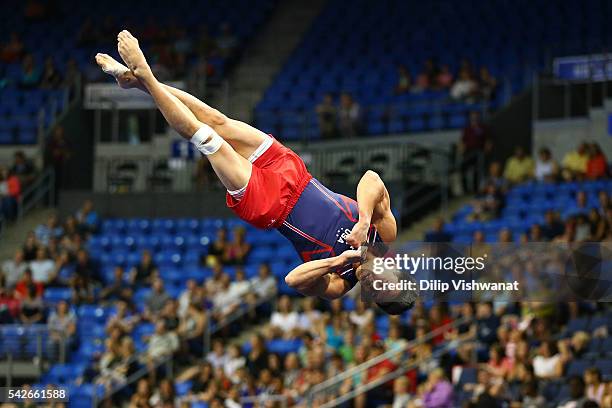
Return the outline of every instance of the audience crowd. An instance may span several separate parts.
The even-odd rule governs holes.
[[[401,95],[416,95],[428,92],[448,92],[448,102],[461,102],[472,103],[492,100],[498,87],[497,81],[486,67],[481,67],[476,74],[475,69],[469,61],[462,60],[456,78],[448,65],[438,65],[434,60],[430,59],[425,62],[421,71],[413,78],[406,66],[400,65],[397,69],[397,81],[392,91],[395,96],[399,98],[397,104],[401,104]],[[364,130],[365,113],[360,105],[349,92],[344,92],[340,95],[338,105],[334,101],[334,96],[329,93],[323,96],[322,100],[315,108],[318,120],[321,137],[327,139],[338,137],[351,138],[361,135]]]

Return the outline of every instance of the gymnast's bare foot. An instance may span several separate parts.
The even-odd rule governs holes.
[[[136,78],[146,85],[155,79],[143,53],[139,46],[137,39],[130,34],[127,30],[122,30],[118,36],[118,51],[121,57]]]
[[[96,62],[104,72],[114,77],[120,87],[124,89],[138,88],[143,89],[142,85],[132,72],[124,65],[120,63],[112,57],[106,54],[98,53],[95,57]]]

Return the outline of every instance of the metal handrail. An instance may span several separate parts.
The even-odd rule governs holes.
[[[55,185],[55,174],[53,168],[47,168],[32,184],[22,192],[20,201],[18,199],[18,219],[21,220],[25,214],[42,201],[48,194],[50,203],[54,203]]]
[[[356,397],[368,391],[383,385],[390,381],[395,379],[404,374],[410,370],[415,368],[422,364],[422,361],[414,361],[396,369],[373,381],[361,385],[351,391],[321,405],[320,408],[330,408],[335,407]],[[456,347],[456,344],[447,343],[442,347],[434,351],[428,359],[436,359],[447,353]],[[463,339],[460,344],[466,342]]]
[[[314,386],[308,393],[306,397],[311,404],[317,393],[321,393],[327,389],[339,385],[345,380],[378,364],[385,360],[390,359],[399,355],[418,345],[422,344],[449,330],[457,327],[470,321],[468,318],[462,317],[448,324],[437,328],[429,332],[420,339],[415,339],[398,348],[392,349],[372,359],[368,360],[361,364],[351,368],[333,377]]]
[[[43,350],[45,346],[42,335],[51,331],[47,324],[33,324],[29,325],[19,324],[4,324],[0,326],[0,337],[4,336],[3,331],[9,329],[23,330],[22,334],[31,334],[36,335],[35,364],[40,374],[44,365]],[[15,360],[14,352],[8,352],[6,361],[8,364],[8,368],[5,373],[7,385],[12,384],[13,374],[13,364]],[[66,337],[65,333],[60,333],[60,346],[58,351],[57,360],[60,363],[66,363]]]

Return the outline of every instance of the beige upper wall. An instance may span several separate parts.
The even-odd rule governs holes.
[[[560,161],[567,152],[574,149],[581,142],[585,141],[599,143],[608,158],[612,158],[612,136],[608,134],[608,115],[612,113],[611,106],[604,108],[592,110],[589,118],[539,121],[533,123],[533,151],[535,155],[541,147],[548,147],[552,152],[555,159]]]

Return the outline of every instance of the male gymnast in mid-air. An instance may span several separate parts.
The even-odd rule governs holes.
[[[229,118],[186,92],[161,83],[155,78],[135,37],[125,30],[118,34],[118,51],[127,67],[105,54],[96,54],[96,61],[103,71],[113,76],[122,88],[138,88],[149,94],[171,127],[194,145],[210,162],[218,177],[227,190],[226,203],[240,218],[258,228],[274,228],[291,241],[304,262],[289,273],[284,279],[288,285],[305,295],[333,299],[341,297],[360,281],[364,284],[372,279],[372,272],[363,267],[366,257],[372,258],[374,250],[368,251],[368,244],[394,242],[397,234],[396,221],[391,211],[389,195],[381,178],[374,171],[367,171],[360,180],[357,189],[357,201],[331,191],[311,176],[301,158],[274,138],[243,122]],[[394,296],[376,303],[389,314],[398,314],[412,307],[414,297]]]

